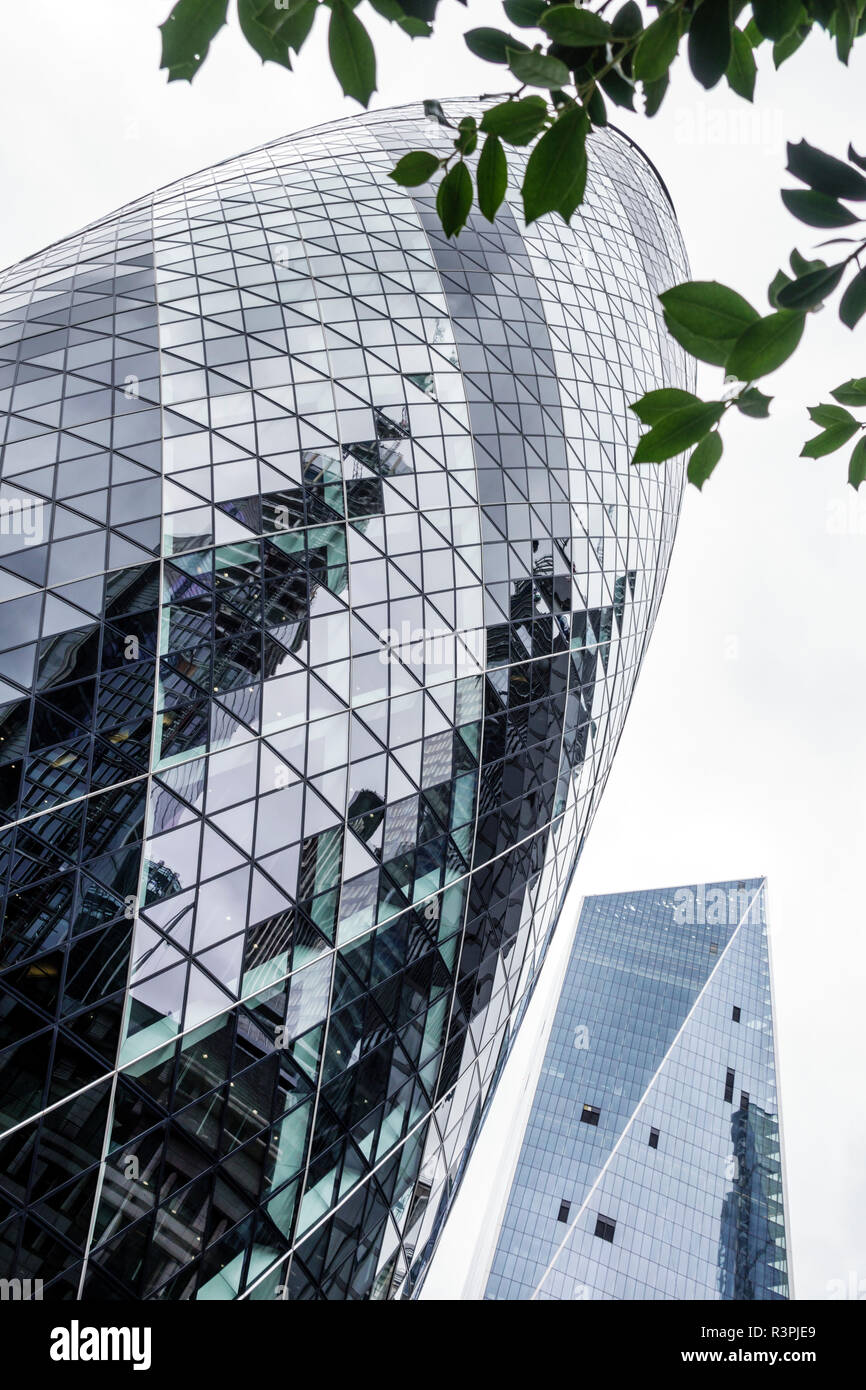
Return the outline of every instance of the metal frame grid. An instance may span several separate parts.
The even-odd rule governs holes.
[[[291,136],[170,186],[24,262],[0,277],[0,405],[5,409],[0,553],[4,906],[0,1016],[0,1248],[4,1269],[44,1280],[46,1298],[385,1298],[416,1291],[529,992],[607,774],[661,595],[682,492],[683,465],[628,467],[638,428],[627,404],[651,386],[693,384],[682,352],[666,338],[654,295],[686,271],[671,205],[652,170],[622,136],[599,135],[586,204],[571,228],[548,222],[524,230],[514,189],[495,227],[475,217],[455,246],[440,237],[427,193],[401,190],[386,175],[403,149],[449,135],[412,106]]]

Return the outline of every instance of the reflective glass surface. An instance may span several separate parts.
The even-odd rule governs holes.
[[[780,1126],[764,879],[592,897],[585,900],[513,1181],[485,1295],[493,1299],[676,1299],[773,1300],[789,1298]],[[588,1106],[598,1115],[585,1125]]]
[[[0,750],[4,912],[0,937],[0,1262],[2,1272],[44,1280],[45,1298],[377,1298],[410,1296],[419,1284],[532,983],[607,774],[661,594],[681,498],[683,464],[630,468],[638,425],[627,404],[652,386],[692,386],[691,369],[663,331],[655,293],[685,274],[684,253],[666,193],[640,152],[613,130],[597,136],[586,203],[570,228],[550,219],[524,230],[516,188],[495,227],[476,216],[455,245],[438,231],[429,190],[403,191],[387,175],[402,151],[452,136],[409,106],[285,138],[163,188],[0,276],[0,401],[3,435],[0,547]]]

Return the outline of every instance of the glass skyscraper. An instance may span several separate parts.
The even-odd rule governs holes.
[[[486,1296],[493,1299],[777,1300],[790,1298],[765,880],[755,879],[593,897],[585,899],[488,1278]]]
[[[0,275],[1,526],[0,531],[0,868],[0,1270],[43,1282],[45,1299],[404,1298],[417,1288],[531,987],[610,767],[663,588],[684,483],[682,462],[632,469],[638,426],[628,403],[659,385],[692,387],[692,367],[666,335],[655,295],[688,273],[670,201],[646,158],[613,129],[593,134],[588,197],[570,227],[549,218],[525,230],[515,187],[494,226],[476,215],[455,244],[441,236],[430,188],[403,190],[387,176],[402,153],[422,143],[449,150],[454,133],[411,106],[287,137],[157,191]],[[446,102],[452,121],[473,108]]]

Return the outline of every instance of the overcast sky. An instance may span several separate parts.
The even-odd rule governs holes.
[[[862,880],[866,775],[864,596],[866,592],[866,505],[846,486],[844,453],[816,463],[796,457],[811,428],[804,410],[847,378],[866,374],[866,325],[851,335],[828,310],[810,319],[804,348],[765,387],[777,396],[770,421],[725,420],[725,460],[701,496],[689,489],[661,612],[608,787],[578,872],[568,921],[544,977],[529,1027],[543,1025],[580,894],[761,875],[768,876],[792,1247],[797,1296],[823,1298],[837,1281],[866,1281],[866,1107],[863,1102],[863,1015],[866,966]],[[0,25],[0,107],[2,111],[0,265],[6,265],[166,182],[288,132],[359,110],[341,95],[328,67],[322,33],[314,33],[293,74],[262,65],[234,33],[221,33],[194,85],[164,83],[156,26],[170,10],[170,0],[43,0],[39,7],[6,5]],[[866,126],[853,118],[866,81],[866,42],[846,74],[836,63],[829,40],[817,35],[777,75],[762,54],[758,113],[723,90],[702,92],[679,59],[663,113],[652,122],[617,112],[617,122],[640,142],[662,172],[676,205],[696,278],[717,278],[735,286],[766,312],[766,285],[796,243],[805,253],[813,241],[780,204],[785,141],[802,138],[843,156],[849,138],[866,151]],[[489,90],[491,71],[472,58],[459,36],[473,25],[502,22],[496,0],[471,0],[470,11],[444,0],[437,38],[412,43],[370,16],[381,57],[376,106]],[[459,1212],[428,1281],[428,1295],[455,1296],[464,1288],[473,1239],[484,1226],[492,1165],[499,1167],[534,1037],[528,1031],[464,1186]],[[717,392],[720,373],[707,368],[705,390]]]

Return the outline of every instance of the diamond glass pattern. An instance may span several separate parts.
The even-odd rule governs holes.
[[[387,175],[405,149],[450,136],[414,106],[291,136],[164,188],[5,272],[0,283],[0,389],[4,418],[0,553],[4,912],[0,941],[2,1270],[43,1280],[45,1298],[380,1298],[416,1291],[530,990],[613,755],[661,594],[680,503],[683,466],[629,468],[637,427],[627,404],[652,386],[692,384],[689,365],[664,333],[654,295],[686,270],[668,197],[642,156],[617,132],[598,134],[587,200],[571,228],[549,220],[525,230],[515,189],[495,227],[474,216],[456,245],[440,235],[429,190],[400,190]]]

